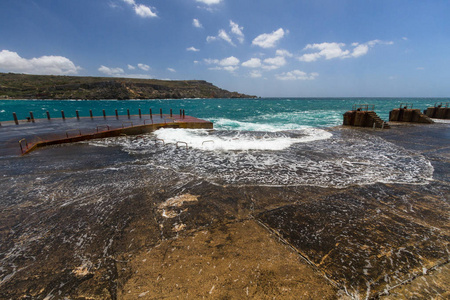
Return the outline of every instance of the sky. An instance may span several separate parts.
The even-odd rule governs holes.
[[[0,0],[0,72],[36,74],[125,77],[182,80],[206,80],[221,88],[262,97],[450,97],[450,0],[173,0]]]

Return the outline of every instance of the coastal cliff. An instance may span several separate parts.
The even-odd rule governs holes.
[[[53,99],[57,100],[66,99],[84,99],[88,100],[115,99],[123,100],[128,99],[170,99],[193,98],[255,98],[255,96],[246,95],[236,92],[232,92],[219,88],[208,82],[201,80],[189,80],[179,81],[148,79],[100,77],[63,76],[45,75],[32,75],[8,73],[0,73],[0,99]]]

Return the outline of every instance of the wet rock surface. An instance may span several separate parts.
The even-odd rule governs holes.
[[[336,188],[305,185],[286,186],[220,185],[197,175],[162,166],[155,168],[114,146],[94,147],[88,144],[76,144],[49,148],[22,158],[2,157],[2,175],[0,179],[0,299],[63,299],[120,299],[201,298],[276,298],[324,299],[368,297],[417,298],[448,297],[449,193],[449,131],[447,125],[427,126],[395,126],[389,131],[362,131],[366,134],[377,136],[429,160],[434,170],[432,179],[427,183],[417,184],[377,183]]]

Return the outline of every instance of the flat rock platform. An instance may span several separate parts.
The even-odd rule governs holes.
[[[73,118],[61,118],[26,120],[19,120],[17,125],[14,121],[2,122],[0,128],[0,156],[22,155],[41,147],[58,144],[69,143],[92,139],[118,136],[123,135],[136,135],[151,132],[163,127],[176,128],[192,128],[213,129],[213,124],[211,122],[190,116],[185,116],[162,114],[153,114],[151,118],[150,115],[135,115],[101,116]]]

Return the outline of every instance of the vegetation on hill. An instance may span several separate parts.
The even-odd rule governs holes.
[[[193,98],[252,98],[256,96],[246,95],[221,89],[208,82],[201,80],[191,80],[179,81],[148,79],[118,78],[104,77],[59,76],[49,75],[32,75],[8,73],[0,73],[0,99],[86,99],[90,100],[111,99],[170,99]]]

